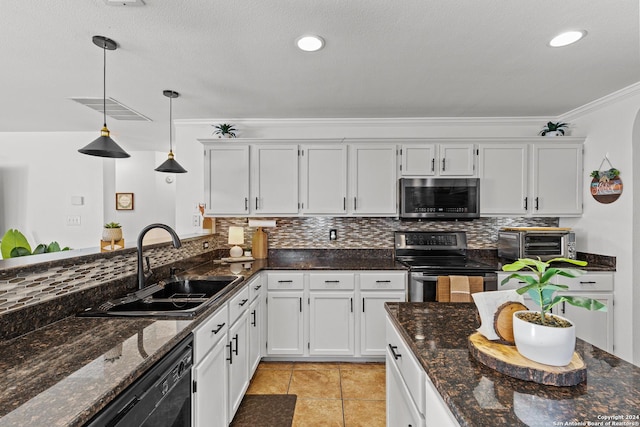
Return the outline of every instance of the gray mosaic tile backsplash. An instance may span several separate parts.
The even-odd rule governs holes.
[[[393,234],[395,230],[414,231],[446,231],[451,230],[466,231],[469,249],[492,249],[497,247],[497,232],[503,226],[558,226],[559,218],[526,218],[522,217],[512,218],[489,217],[470,221],[403,221],[393,218],[382,218],[314,217],[302,218],[294,217],[276,218],[277,227],[264,229],[269,235],[269,248],[280,249],[393,249]],[[247,226],[247,220],[243,218],[216,218],[216,230],[223,248],[232,246],[225,244],[229,226],[243,226],[245,230],[245,248],[250,248],[254,229]],[[329,240],[329,229],[336,229],[338,238],[334,241]]]
[[[496,247],[498,229],[504,226],[558,226],[558,218],[483,218],[472,221],[402,221],[393,218],[297,217],[276,218],[277,227],[265,229],[269,236],[269,249],[393,249],[393,232],[397,230],[423,231],[430,230],[459,230],[467,232],[469,249],[491,249]],[[74,265],[37,267],[17,273],[0,269],[0,314],[56,298],[67,293],[85,290],[112,280],[135,275],[137,266],[135,251],[129,251],[122,254],[107,258],[94,257],[79,257]],[[149,256],[152,267],[156,268],[199,255],[217,248],[225,249],[231,246],[227,244],[228,228],[235,225],[243,226],[245,230],[245,248],[250,248],[254,229],[249,228],[245,218],[217,218],[216,223],[216,234],[184,242],[181,248],[177,250],[170,245],[146,249],[144,255]],[[336,229],[338,238],[334,241],[329,240],[329,229]],[[205,240],[210,241],[210,248],[203,251],[201,243]]]
[[[137,274],[137,266],[136,251],[128,252],[108,258],[82,257],[76,259],[76,263],[71,265],[39,267],[35,266],[33,270],[28,270],[17,273],[0,270],[0,314],[26,306],[46,301],[68,293],[88,289],[109,281]],[[205,251],[212,251],[217,244],[216,236],[207,236],[199,239],[183,242],[181,249],[176,249],[171,245],[145,249],[144,255],[149,257],[152,269],[156,268],[198,255],[205,252],[202,248],[202,242],[207,239],[210,243],[210,248]]]

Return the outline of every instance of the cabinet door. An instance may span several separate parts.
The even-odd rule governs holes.
[[[533,161],[532,165],[533,173],[533,205],[532,215],[537,216],[574,216],[582,214],[583,152],[582,144],[565,144],[561,143],[554,145],[533,144]]]
[[[439,176],[475,176],[475,146],[472,144],[439,144]]]
[[[298,145],[270,146],[252,146],[253,159],[252,166],[252,194],[251,207],[255,214],[294,214],[298,212]]]
[[[351,213],[355,215],[393,215],[397,214],[396,197],[397,190],[396,173],[396,149],[394,145],[377,145],[351,145],[350,150],[350,199],[348,203]]]
[[[530,204],[527,198],[528,178],[528,146],[524,144],[481,144],[480,148],[479,161],[479,173],[481,189],[481,215],[525,215]]]
[[[560,304],[554,308],[554,312],[574,322],[576,329],[576,336],[600,348],[609,352],[613,352],[613,294],[600,294],[576,293],[570,295],[595,299],[607,306],[607,311],[591,311],[565,303]]]
[[[268,292],[267,301],[267,353],[270,355],[301,355],[304,353],[303,342],[304,337],[303,312],[303,292],[289,292],[276,291],[272,292]]]
[[[261,331],[262,325],[262,299],[260,295],[250,305],[248,314],[249,318],[249,377],[251,377],[255,371],[261,359],[262,343],[261,339],[262,335]]]
[[[385,302],[405,302],[405,291],[387,292],[383,292],[369,291],[360,293],[362,303],[360,317],[360,355],[380,355],[384,356],[386,345],[385,326],[386,328],[385,318],[386,312],[383,306]]]
[[[301,146],[301,211],[306,214],[346,214],[347,166],[346,146],[328,145],[326,146]]]
[[[193,417],[195,427],[217,427],[228,426],[228,419],[227,415],[228,407],[228,394],[227,389],[228,385],[227,360],[229,356],[229,349],[226,333],[220,341],[202,360],[193,370],[195,383],[195,391],[193,395],[193,407],[194,413]]]
[[[355,346],[354,331],[354,292],[333,292],[319,291],[310,293],[310,328],[309,355],[354,355]]]
[[[387,348],[386,365],[386,426],[425,426],[425,421],[416,407],[397,367],[394,362],[393,357]]]
[[[241,402],[249,383],[248,365],[249,361],[248,318],[248,314],[246,311],[229,330],[228,342],[231,346],[230,350],[229,371],[229,410],[230,420],[234,416]]]
[[[207,197],[206,212],[212,214],[247,214],[249,210],[249,146],[214,146],[205,150],[205,193]]]
[[[436,146],[433,144],[421,144],[419,145],[403,145],[401,149],[401,176],[433,176],[436,172]]]

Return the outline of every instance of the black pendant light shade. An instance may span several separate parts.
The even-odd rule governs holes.
[[[78,150],[80,153],[99,157],[120,158],[127,158],[131,156],[119,146],[114,140],[110,138],[110,133],[106,123],[106,50],[116,50],[117,46],[116,42],[103,36],[95,36],[91,39],[95,45],[103,49],[103,113],[104,123],[99,137],[83,148]]]
[[[169,173],[186,173],[187,171],[174,159],[174,155],[172,151],[172,99],[178,97],[180,93],[170,90],[164,90],[162,94],[170,99],[169,131],[170,133],[170,150],[168,155],[168,159],[155,169],[155,171]]]

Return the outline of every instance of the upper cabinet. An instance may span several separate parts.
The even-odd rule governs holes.
[[[390,216],[397,215],[397,206],[396,145],[372,143],[370,144],[353,144],[349,146],[350,161],[349,165],[350,177],[350,195],[348,204],[350,212],[354,215],[373,216]]]
[[[301,145],[300,150],[300,213],[307,215],[320,215],[333,214],[340,215],[346,213],[347,183],[347,151],[346,146],[333,144]]]
[[[285,145],[252,145],[252,176],[251,185],[252,195],[251,200],[253,212],[258,215],[271,214],[293,214],[298,213],[298,144],[289,144]]]
[[[400,172],[402,176],[442,176],[451,177],[460,176],[467,177],[476,175],[475,164],[477,149],[473,143],[449,143],[443,144],[423,143],[421,144],[411,143],[401,145],[401,161]]]
[[[205,184],[206,210],[207,214],[224,215],[249,215],[249,186],[249,145],[213,145],[205,147]]]
[[[398,215],[398,177],[480,177],[481,216],[543,216],[547,217],[578,216],[582,214],[583,138],[569,137],[548,138],[540,137],[520,138],[442,138],[373,140],[355,139],[341,140],[251,140],[247,139],[202,141],[205,147],[205,186],[206,214],[217,216],[301,216],[312,215],[393,217]]]
[[[540,142],[531,144],[519,143],[488,143],[479,145],[479,173],[481,189],[481,212],[482,216],[497,215],[543,216],[578,216],[582,214],[583,147],[581,142],[565,142],[566,138],[559,138],[553,143]]]

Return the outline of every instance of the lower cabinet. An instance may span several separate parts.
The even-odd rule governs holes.
[[[211,350],[199,364],[194,367],[193,371],[195,382],[193,398],[194,402],[194,425],[216,427],[228,426],[227,412],[228,408],[227,389],[228,376],[227,373],[227,360],[229,356],[228,345],[226,338],[226,333],[221,337],[221,341]]]
[[[251,304],[249,308],[248,316],[249,326],[248,324],[249,334],[249,372],[254,373],[261,359],[263,346],[262,341],[262,326],[263,306],[261,297],[257,297]]]
[[[304,351],[303,304],[303,291],[290,291],[273,292],[269,291],[267,299],[267,355],[303,355]]]
[[[387,409],[386,420],[386,426],[407,426],[418,427],[425,426],[425,421],[415,405],[398,368],[393,361],[393,357],[390,350],[387,355],[386,366],[386,405]]]
[[[229,330],[228,336],[229,354],[229,408],[230,420],[234,416],[241,402],[250,380],[249,373],[249,349],[248,326],[248,313],[246,310]]]
[[[322,355],[340,355],[353,356],[355,351],[354,326],[354,296],[353,292],[344,292],[312,291],[309,298],[310,312],[310,323],[309,354],[313,356]]]

